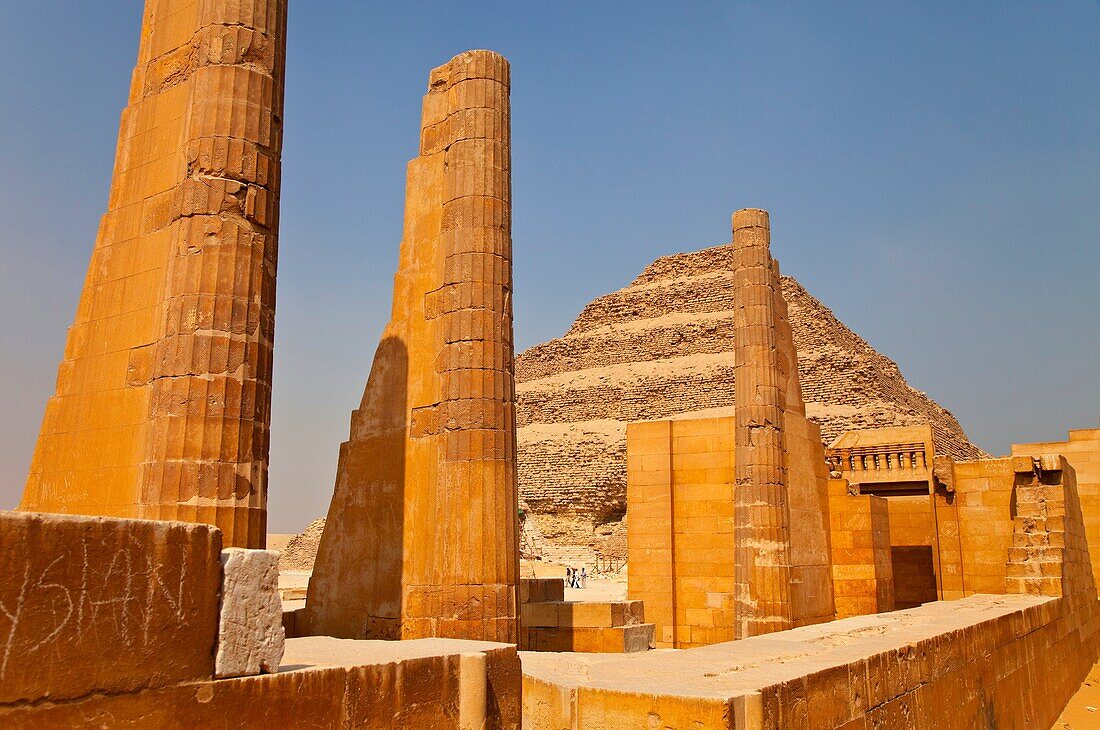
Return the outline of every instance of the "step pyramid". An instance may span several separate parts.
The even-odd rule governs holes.
[[[618,520],[625,512],[626,466],[625,424],[635,420],[730,415],[734,395],[732,246],[726,245],[659,258],[648,266],[630,285],[587,304],[565,336],[529,348],[516,358],[519,478],[521,495],[536,516],[582,516],[596,523]],[[933,429],[937,452],[961,459],[981,458],[985,452],[970,442],[956,418],[925,394],[908,385],[896,363],[874,350],[792,277],[783,277],[783,290],[799,355],[799,371],[808,416],[820,425],[826,444],[849,429],[929,424]]]

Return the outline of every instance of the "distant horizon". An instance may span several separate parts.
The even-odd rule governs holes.
[[[992,454],[1007,454],[1011,444],[1065,439],[1068,430],[1099,427],[1100,285],[1100,5],[1086,2],[1008,2],[985,6],[940,2],[888,7],[864,1],[819,8],[790,3],[637,2],[629,12],[577,2],[527,8],[497,1],[461,8],[442,3],[400,6],[336,1],[314,6],[293,2],[290,8],[268,526],[272,533],[298,532],[328,509],[338,457],[387,318],[402,227],[406,162],[416,154],[420,104],[430,70],[467,48],[492,48],[511,60],[516,350],[562,335],[587,302],[625,286],[655,258],[727,244],[732,211],[757,206],[771,212],[773,252],[783,268],[873,348],[897,364],[907,382],[956,416],[971,442]],[[136,56],[142,1],[61,4],[11,0],[0,8],[0,183],[0,257],[0,497],[0,509],[17,505],[106,201],[118,129]],[[50,28],[46,44],[27,28]]]

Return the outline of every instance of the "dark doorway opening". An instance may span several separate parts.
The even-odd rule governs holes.
[[[932,546],[893,546],[891,550],[895,599],[895,609],[902,609],[915,607],[924,603],[938,600],[933,551]]]

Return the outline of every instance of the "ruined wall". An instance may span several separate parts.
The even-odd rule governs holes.
[[[1080,599],[1017,596],[980,596],[876,616],[858,617],[687,651],[675,658],[662,654],[561,658],[548,654],[524,658],[523,697],[524,726],[533,730],[602,727],[645,727],[647,722],[668,728],[820,728],[840,730],[853,727],[900,728],[1050,728],[1088,673],[1097,655],[1097,607]]]
[[[1097,660],[1100,614],[1073,469],[1063,457],[1008,459],[1017,512],[996,510],[995,520],[1010,525],[1012,545],[1001,554],[1002,583],[996,595],[981,595],[873,616],[860,616],[682,652],[674,656],[656,653],[621,657],[536,655],[524,660],[524,724],[531,728],[634,727],[638,726],[740,728],[955,727],[959,728],[1050,727]]]
[[[819,427],[800,413],[791,410],[785,415],[786,435],[784,442],[790,467],[788,471],[788,496],[790,517],[791,597],[795,626],[832,620],[835,614],[832,567],[830,560],[830,527],[828,481],[829,473],[824,460]]]
[[[4,725],[3,709],[8,705],[77,699],[94,693],[115,694],[213,677],[218,621],[218,596],[221,580],[222,533],[206,525],[6,512],[0,514],[0,609],[0,725]]]
[[[30,510],[208,522],[222,528],[227,545],[262,547],[266,538],[266,498],[281,146],[286,0],[147,0],[128,107],[123,111],[107,212],[102,219],[81,297],[58,372],[56,393],[47,404],[21,507]]]
[[[706,645],[736,639],[734,605],[735,518],[733,418],[643,422],[628,425],[629,500],[628,505],[628,597],[644,602],[647,619],[655,624],[656,646],[679,648]]]
[[[735,484],[734,424],[732,416],[722,418],[641,422],[628,425],[628,475],[627,561],[629,598],[644,601],[646,620],[655,623],[656,646],[682,648],[730,641],[737,637],[734,606]],[[816,462],[795,454],[792,461],[791,507],[796,520],[789,535],[792,583],[790,594],[792,620],[799,625],[832,619],[834,614],[826,507],[817,502],[826,475],[815,472],[814,463],[824,465],[819,446]],[[814,425],[790,413],[793,432],[816,430]]]
[[[308,592],[306,618],[310,633],[353,638],[416,638],[429,636],[516,641],[518,554],[511,281],[509,69],[506,59],[489,51],[470,51],[433,70],[424,100],[420,155],[409,163],[404,237],[394,287],[393,310],[374,361],[360,408],[353,413],[349,440],[341,446],[336,485]]]
[[[1081,504],[1084,513],[1085,528],[1096,580],[1100,584],[1100,428],[1070,430],[1066,441],[1014,444],[1011,451],[1014,456],[1028,455],[1033,456],[1052,453],[1063,455],[1075,470]]]
[[[1012,570],[1038,571],[1027,575],[1054,579],[1062,569],[1062,558],[1053,559],[1051,552],[1062,551],[1061,536],[1049,540],[1030,534],[1037,530],[1077,530],[1068,514],[1075,509],[1079,515],[1081,538],[1072,548],[1089,550],[1086,534],[1091,521],[1078,494],[1076,472],[1065,456],[1021,456],[958,462],[948,459],[936,462],[936,484],[930,496],[899,496],[887,497],[893,593],[897,609],[908,608],[936,600],[952,600],[975,594],[1003,594],[1006,582],[1019,575]],[[865,553],[836,553],[836,546],[850,538],[842,532],[854,527],[859,518],[842,516],[863,512],[863,496],[834,492],[831,502],[835,562],[852,564],[842,572],[856,571],[870,576],[877,568],[877,558]],[[870,602],[863,602],[867,612],[872,612]],[[833,484],[846,484],[846,480],[838,479]],[[1080,564],[1080,555],[1070,562]],[[1090,572],[1090,584],[1096,583]]]
[[[583,515],[598,521],[619,519],[625,509],[625,423],[638,420],[724,415],[711,409],[731,409],[734,401],[733,250],[728,245],[660,258],[649,266],[627,287],[589,303],[563,337],[530,348],[516,358],[520,489],[534,511]],[[969,442],[954,417],[922,393],[908,386],[894,362],[879,354],[789,276],[781,282],[798,355],[798,368],[807,415],[818,424],[827,443],[849,429],[925,423],[933,427],[938,451],[960,458],[975,458],[983,453]]]
[[[829,505],[831,557],[835,607],[837,619],[895,610],[895,606],[888,505],[886,498],[867,495],[852,495],[848,493],[848,482],[843,479],[831,479],[829,483],[830,496]]]
[[[736,253],[735,288],[736,372],[744,387],[737,391],[733,416],[631,423],[627,430],[628,491],[627,512],[629,589],[631,597],[648,601],[660,644],[681,647],[720,642],[833,619],[832,570],[829,561],[828,474],[819,428],[806,419],[797,372],[797,353],[781,289],[778,263],[771,257],[768,213],[758,209],[741,209],[732,215],[732,239]]]
[[[274,628],[279,626],[273,552],[232,549],[221,553],[221,532],[213,527],[185,523],[0,511],[0,646],[0,727],[30,730],[87,727],[229,727],[253,730],[348,727],[519,728],[520,668],[515,646],[468,641],[350,642],[314,637],[290,640],[273,655],[248,632],[262,608],[273,609]],[[280,672],[223,678],[228,655],[251,662],[262,656],[283,661]],[[250,570],[241,570],[240,559],[260,561],[270,569],[266,585],[256,585]]]

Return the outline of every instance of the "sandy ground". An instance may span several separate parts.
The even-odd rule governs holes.
[[[1062,714],[1055,723],[1052,730],[1094,730],[1100,727],[1100,662],[1094,666],[1078,691],[1071,699]]]
[[[565,597],[566,601],[619,601],[626,600],[627,585],[625,581],[614,581],[589,578],[584,589],[565,588]]]

